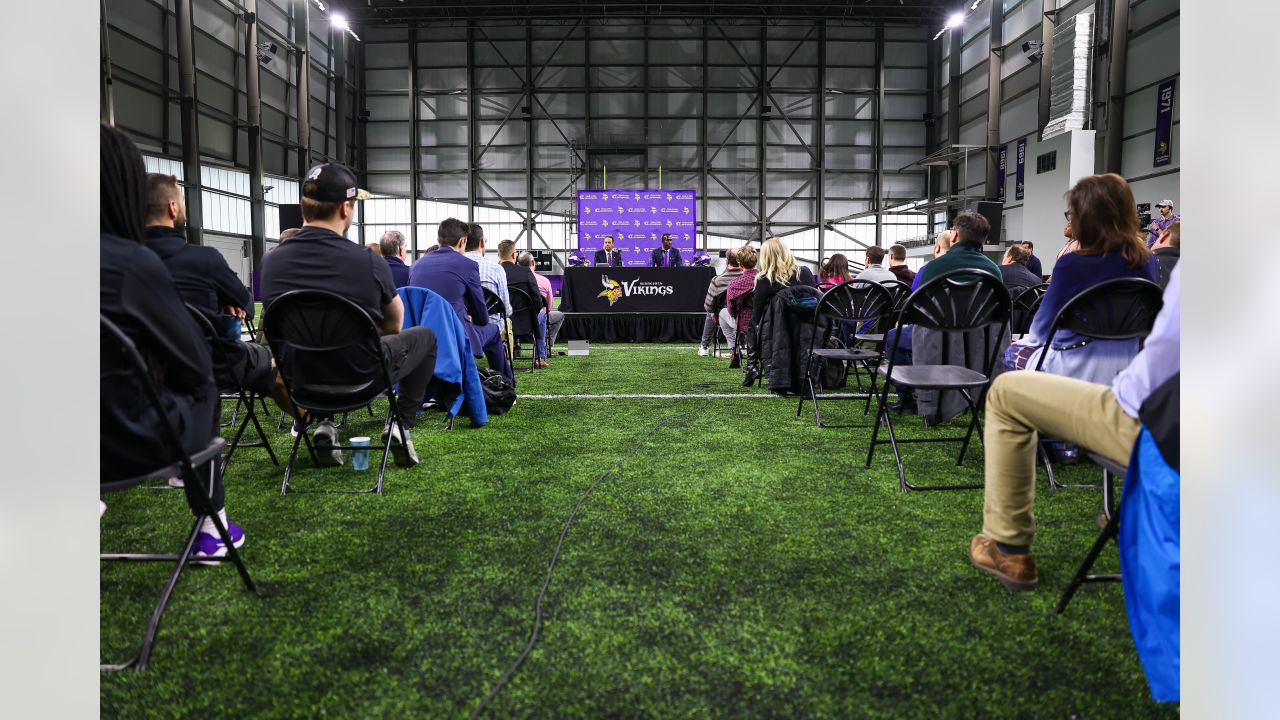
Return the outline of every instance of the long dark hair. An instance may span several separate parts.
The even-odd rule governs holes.
[[[100,228],[101,232],[140,242],[146,237],[144,231],[147,205],[146,172],[142,156],[132,141],[121,131],[106,124],[100,125]]]
[[[820,270],[820,279],[825,280],[834,278],[838,278],[842,281],[850,279],[849,265],[845,255],[838,253],[831,256]]]
[[[1072,238],[1080,244],[1075,253],[1082,255],[1104,254],[1113,251],[1118,252],[1130,267],[1137,268],[1150,260],[1151,254],[1143,240],[1139,239],[1136,206],[1129,184],[1120,176],[1112,173],[1083,177],[1067,192]]]

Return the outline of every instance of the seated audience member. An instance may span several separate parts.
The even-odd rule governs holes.
[[[402,232],[391,230],[384,233],[379,242],[380,251],[389,267],[396,289],[409,285],[409,268],[404,262],[407,256],[406,245],[406,240]]]
[[[1056,437],[1082,446],[1125,466],[1141,429],[1139,412],[1149,395],[1180,372],[1180,270],[1175,268],[1164,294],[1164,305],[1143,348],[1110,383],[1095,383],[1044,373],[1006,373],[996,378],[987,395],[984,446],[986,450],[983,530],[972,539],[969,552],[971,563],[1014,590],[1031,590],[1038,582],[1035,560],[1030,548],[1035,532],[1033,509],[1037,442],[1041,436]]]
[[[543,297],[533,272],[517,263],[516,258],[515,243],[510,240],[502,240],[498,245],[499,264],[506,275],[509,294],[513,289],[520,289],[529,295],[534,307],[539,309],[535,339],[536,350],[535,367],[544,368],[549,366],[546,360],[547,353],[545,341],[546,335],[546,315]]]
[[[737,346],[738,328],[748,328],[752,319],[753,306],[748,300],[755,287],[755,280],[758,273],[757,264],[758,253],[755,249],[747,245],[737,250],[738,260],[743,272],[726,285],[726,304],[719,314],[719,320],[722,331],[726,337],[728,349],[731,354]]]
[[[1027,250],[1028,258],[1025,265],[1028,270],[1038,278],[1042,278],[1042,266],[1041,261],[1034,253],[1034,243],[1030,241],[1022,241],[1021,245]]]
[[[1153,247],[1161,235],[1172,223],[1180,221],[1180,215],[1173,212],[1173,205],[1171,200],[1165,199],[1156,205],[1159,217],[1155,218],[1147,228],[1148,234],[1146,238],[1146,244],[1148,248]]]
[[[164,263],[143,245],[148,199],[146,173],[141,153],[123,133],[108,125],[100,126],[100,312],[133,341],[147,361],[162,402],[185,450],[192,453],[205,449],[218,433],[219,399],[213,378],[209,347],[195,321],[181,308],[181,295]],[[135,377],[115,376],[103,377],[100,386],[100,475],[103,482],[133,477],[177,460],[166,451],[160,424]],[[218,468],[221,459],[214,457],[209,464],[194,469],[211,492],[211,504],[229,532],[234,547],[240,547],[246,539],[241,527],[226,519],[224,486]],[[211,519],[206,518],[197,536],[194,554],[198,557],[221,557],[228,553]],[[193,478],[185,477],[184,486],[188,504],[196,516],[202,515],[202,501]]]
[[[916,273],[907,266],[906,261],[907,254],[905,245],[895,244],[890,246],[888,254],[889,260],[889,264],[888,268],[895,276],[897,280],[910,286],[914,281]]]
[[[833,255],[821,267],[819,273],[819,288],[825,290],[847,281],[853,277],[849,269],[847,257],[842,254],[838,253]]]
[[[468,228],[468,238],[466,243],[464,255],[477,263],[482,287],[492,292],[500,298],[506,313],[509,318],[512,312],[506,278],[506,274],[498,263],[484,257],[486,242],[482,226],[476,223],[469,223]],[[497,323],[501,321],[501,316],[497,314],[490,314],[491,321]]]
[[[289,229],[282,230],[279,235],[277,244],[283,243],[297,234],[300,230],[300,228],[287,228]]]
[[[391,378],[400,384],[396,411],[406,433],[402,438],[398,424],[389,422],[381,434],[384,442],[390,434],[392,454],[398,466],[409,467],[419,462],[409,429],[413,427],[435,367],[436,337],[428,327],[414,327],[402,331],[403,309],[390,269],[380,253],[375,254],[345,238],[354,218],[357,201],[368,197],[368,192],[358,189],[355,174],[340,164],[323,164],[312,168],[302,182],[300,202],[304,225],[298,234],[264,258],[261,276],[264,311],[269,314],[272,303],[287,292],[298,290],[325,290],[348,299],[368,313],[381,335],[382,348],[390,359]],[[332,447],[340,443],[331,417],[318,417],[312,426],[313,444],[321,465],[340,465],[344,461],[341,451]]]
[[[437,235],[437,248],[417,259],[410,269],[410,286],[423,287],[433,291],[449,302],[466,329],[471,342],[473,353],[482,353],[492,369],[514,380],[514,376],[502,340],[502,329],[490,320],[482,289],[478,265],[475,261],[461,254],[468,240],[469,225],[453,217],[440,222]]]
[[[1107,280],[1132,277],[1156,281],[1157,262],[1138,237],[1133,198],[1129,185],[1117,174],[1103,174],[1082,178],[1068,193],[1074,239],[1080,242],[1079,249],[1056,260],[1052,281],[1033,319],[1028,335],[1010,346],[1005,354],[1004,364],[1009,370],[1034,367],[1049,338],[1050,326],[1064,304],[1081,292]],[[1098,383],[1109,383],[1129,362],[1138,351],[1138,340],[1106,340],[1086,338],[1064,331],[1057,334],[1042,367],[1043,371]]]
[[[550,281],[545,277],[535,272],[536,260],[532,253],[525,251],[519,255],[518,264],[526,268],[533,276],[538,285],[547,315],[546,321],[547,325],[546,340],[548,349],[553,346],[565,319],[564,313],[554,308],[554,292]],[[544,360],[543,367],[547,366]]]
[[[614,237],[611,235],[605,237],[602,250],[595,251],[593,262],[593,266],[622,266],[623,263],[620,251],[614,249]]]
[[[878,283],[896,282],[898,278],[895,274],[882,265],[886,254],[885,248],[877,246],[872,246],[866,249],[865,269],[857,275],[855,279]]]
[[[1174,267],[1178,264],[1180,256],[1180,222],[1172,222],[1167,226],[1154,246],[1153,252],[1158,264],[1158,282],[1163,289],[1167,286]]]
[[[1079,248],[1079,243],[1074,239],[1070,217],[1070,212],[1068,211],[1065,213],[1067,220],[1065,227],[1064,225],[1063,236],[1069,240],[1060,250],[1057,255],[1057,258],[1061,258],[1063,255],[1077,251]]]
[[[698,353],[699,356],[707,356],[720,324],[718,315],[713,313],[714,302],[721,293],[725,292],[730,282],[741,275],[743,270],[739,262],[738,249],[731,249],[726,252],[727,267],[724,272],[714,277],[710,283],[704,301],[704,308],[708,313],[705,321]]]
[[[806,267],[798,265],[792,253],[782,240],[776,237],[771,237],[762,244],[759,261],[760,272],[755,276],[755,292],[752,310],[752,322],[758,322],[774,296],[782,289],[793,285],[802,284],[816,287],[816,282],[811,271]]]
[[[935,246],[935,259],[924,265],[915,277],[913,290],[934,278],[951,271],[968,268],[986,270],[997,277],[1001,276],[999,267],[982,253],[982,248],[990,230],[989,222],[981,214],[966,212],[955,217],[953,230],[940,233]],[[888,331],[885,336],[886,354],[893,354],[895,365],[912,365],[913,325],[904,325],[899,333],[896,327]],[[893,409],[906,413],[916,412],[917,407],[913,388],[899,387],[897,391],[899,400]]]
[[[661,237],[661,248],[655,248],[652,252],[649,264],[652,267],[677,267],[682,266],[683,262],[679,249],[672,247],[673,237],[670,233],[664,233]]]
[[[1043,284],[1041,278],[1026,267],[1030,254],[1022,244],[1016,243],[1010,245],[1007,249],[1000,267],[1001,275],[1005,285],[1009,292],[1012,299],[1028,288]]]
[[[935,260],[949,252],[956,237],[956,231],[953,229],[940,231],[935,238],[935,242],[933,250],[933,257]],[[912,291],[918,289],[924,269],[930,262],[926,262],[917,273],[912,283]]]
[[[252,296],[218,250],[209,246],[196,246],[188,244],[183,228],[187,221],[184,195],[174,176],[151,173],[147,175],[148,205],[147,209],[146,246],[163,261],[185,301],[201,312],[217,330],[222,330],[224,318],[254,319],[254,304]],[[219,338],[219,347],[228,364],[214,363],[215,378],[221,388],[243,388],[264,396],[271,396],[281,408],[293,415],[292,407],[275,370],[269,349],[255,342],[242,342],[238,333]]]

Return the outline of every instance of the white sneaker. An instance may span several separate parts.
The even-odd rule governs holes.
[[[100,519],[104,515],[107,509],[107,505],[102,501],[100,499]]]
[[[168,479],[167,483],[169,487],[183,489],[185,485],[183,478],[179,476],[175,476]]]
[[[318,466],[339,466],[343,464],[343,455],[341,450],[332,447],[339,443],[336,429],[331,420],[325,420],[318,423],[313,431],[312,442],[317,458]]]
[[[700,345],[697,355],[704,357],[709,355],[709,347]]]

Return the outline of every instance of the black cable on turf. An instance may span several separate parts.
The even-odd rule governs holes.
[[[579,498],[564,525],[552,554],[544,581],[535,600],[533,628],[529,640],[515,660],[508,668],[489,693],[469,716],[470,720],[477,719],[504,688],[531,652],[536,644],[542,625],[542,606],[565,538],[579,510],[595,489],[621,466],[637,454],[654,433],[678,419],[701,414],[709,402],[710,398],[705,398],[695,411],[670,415],[656,424],[650,432],[645,434],[643,440],[635,445],[629,453],[617,461],[607,470],[595,478]]]

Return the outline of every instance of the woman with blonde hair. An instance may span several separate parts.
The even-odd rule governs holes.
[[[762,316],[770,301],[783,288],[798,284],[803,284],[816,287],[814,276],[808,268],[798,265],[794,256],[782,240],[776,237],[771,237],[762,244],[759,257],[759,272],[755,279],[755,291],[753,305],[753,317],[758,319]]]

